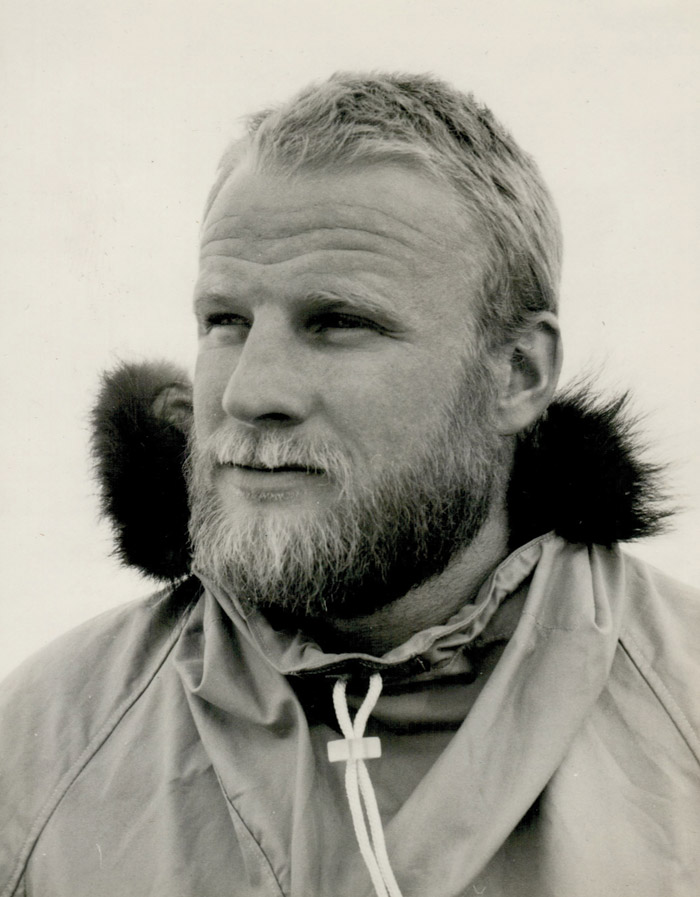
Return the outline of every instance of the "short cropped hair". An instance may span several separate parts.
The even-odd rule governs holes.
[[[487,258],[477,319],[486,343],[492,346],[514,338],[528,328],[534,314],[545,311],[557,312],[562,243],[559,219],[549,192],[533,159],[522,150],[484,104],[429,75],[339,72],[324,82],[310,85],[281,106],[249,117],[247,137],[232,143],[224,154],[207,205],[207,213],[222,186],[244,157],[252,158],[258,169],[289,173],[337,169],[361,162],[402,162],[452,186],[470,218],[475,216],[486,238]]]

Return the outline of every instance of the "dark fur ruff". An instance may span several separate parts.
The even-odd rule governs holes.
[[[508,496],[512,548],[552,529],[571,542],[608,544],[636,539],[659,532],[670,514],[659,482],[660,468],[640,459],[640,446],[635,433],[635,423],[627,411],[627,395],[605,402],[597,400],[586,386],[559,395],[535,427],[519,439]],[[191,389],[187,375],[168,364],[124,365],[105,376],[93,417],[93,446],[104,514],[113,521],[119,557],[125,562],[158,579],[177,580],[189,573],[190,554],[187,531],[188,507],[183,469],[191,414]]]
[[[188,531],[189,509],[183,466],[187,451],[187,435],[186,414],[164,408],[159,412],[159,397],[175,392],[181,405],[187,401],[183,396],[189,395],[191,413],[191,389],[187,375],[167,363],[136,365],[122,365],[104,376],[101,391],[92,415],[92,448],[100,491],[102,512],[111,522],[114,530],[117,554],[124,562],[158,579],[175,580],[188,573],[190,561]]]

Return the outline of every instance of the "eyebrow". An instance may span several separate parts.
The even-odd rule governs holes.
[[[383,302],[379,301],[369,294],[349,288],[340,290],[326,289],[313,291],[304,295],[300,302],[304,308],[312,313],[323,311],[343,311],[364,312],[382,320],[400,326],[399,316],[394,307],[389,301]]]
[[[407,322],[401,320],[401,316],[388,300],[383,302],[376,299],[370,294],[351,288],[338,290],[330,289],[313,290],[295,297],[291,304],[297,311],[302,310],[304,314],[311,315],[323,312],[335,312],[364,313],[370,315],[389,328],[405,331]],[[216,306],[229,307],[241,300],[237,296],[215,290],[205,291],[195,296],[193,306],[196,315],[203,309]]]
[[[228,296],[222,292],[217,290],[204,290],[206,291],[196,292],[193,299],[193,308],[196,314],[202,308],[214,305],[228,305],[237,300],[232,296]]]

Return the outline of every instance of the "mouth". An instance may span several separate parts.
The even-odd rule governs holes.
[[[244,464],[229,462],[220,465],[219,470],[223,477],[222,488],[226,482],[231,486],[236,494],[255,504],[292,500],[296,501],[305,496],[307,500],[311,496],[320,497],[319,488],[324,494],[330,484],[325,470],[300,464],[286,464],[272,467],[258,463]]]
[[[256,464],[249,465],[245,464],[228,463],[223,465],[232,469],[247,472],[263,474],[301,474],[315,476],[323,475],[325,470],[304,465],[285,465],[274,467],[269,467],[264,465]]]

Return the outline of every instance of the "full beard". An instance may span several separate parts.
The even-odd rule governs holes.
[[[387,605],[443,571],[454,556],[471,543],[485,523],[495,499],[503,494],[508,469],[508,447],[490,423],[492,389],[483,367],[468,374],[443,413],[437,428],[424,452],[399,466],[388,465],[368,483],[357,482],[347,457],[334,446],[291,435],[285,431],[246,433],[219,431],[201,443],[193,438],[189,466],[191,517],[190,527],[195,568],[244,605],[291,619],[364,616]],[[229,514],[214,485],[214,472],[220,463],[257,464],[266,466],[297,465],[323,472],[337,488],[338,496],[330,508],[288,512],[270,505],[246,516]]]

